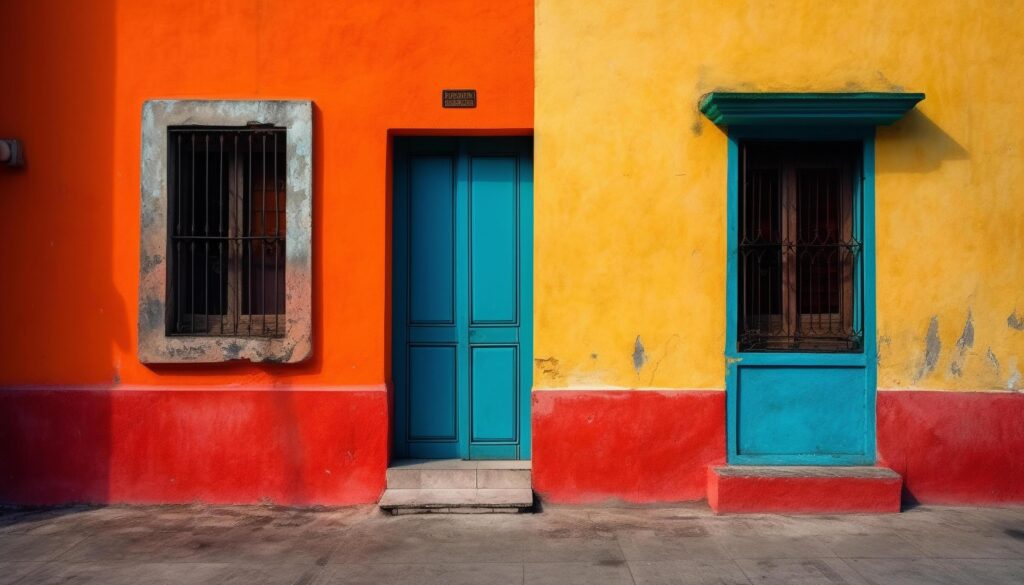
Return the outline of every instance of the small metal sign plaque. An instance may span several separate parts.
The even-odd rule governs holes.
[[[442,106],[445,108],[475,108],[477,105],[477,91],[474,89],[447,89],[442,91]]]

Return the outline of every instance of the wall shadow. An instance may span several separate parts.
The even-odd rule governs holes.
[[[0,87],[5,88],[0,113],[0,135],[22,139],[27,166],[19,170],[0,168],[0,270],[5,284],[0,289],[0,314],[10,335],[0,336],[0,497],[0,503],[108,502],[111,447],[111,393],[105,389],[120,382],[114,348],[128,346],[129,333],[124,303],[113,282],[115,91],[115,0],[81,2],[45,1],[5,3],[0,28],[0,53],[11,56],[0,70]],[[39,387],[55,380],[71,380],[79,386]]]
[[[915,107],[892,126],[878,128],[877,137],[880,142],[893,144],[894,152],[879,152],[884,158],[880,157],[876,169],[876,173],[899,172],[925,173],[936,170],[947,160],[965,160],[969,158],[969,152],[922,111]]]

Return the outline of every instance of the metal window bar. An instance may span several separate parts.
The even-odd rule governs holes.
[[[854,181],[860,164],[855,146],[843,143],[750,143],[742,146],[740,207],[738,344],[741,351],[857,352],[862,348],[863,335],[855,318],[855,272],[859,269],[862,246],[854,227]]]
[[[168,201],[169,221],[168,306],[167,335],[253,337],[283,337],[285,324],[286,194],[285,128],[254,126],[250,127],[173,127],[169,129]]]

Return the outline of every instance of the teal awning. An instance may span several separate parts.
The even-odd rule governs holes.
[[[802,124],[887,125],[900,119],[919,102],[925,98],[925,93],[883,92],[842,93],[801,93],[779,92],[747,93],[713,92],[704,95],[699,102],[700,111],[716,125],[725,126],[737,125]]]

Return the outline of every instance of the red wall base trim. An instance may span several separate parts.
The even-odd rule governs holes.
[[[699,500],[705,497],[706,469],[709,464],[725,461],[725,394],[713,391],[600,391],[552,390],[533,392],[533,486],[543,499],[559,503],[588,503],[612,500],[648,503]]]
[[[209,503],[350,504],[375,502],[384,488],[389,439],[388,393],[382,385],[379,391],[267,390],[154,390],[34,389],[0,390],[0,502],[33,505],[73,503],[166,503],[205,502]]]
[[[878,421],[877,438],[880,461],[904,476],[904,499],[929,504],[979,504],[1024,503],[1024,394],[978,392],[880,391],[877,398]]]
[[[901,482],[900,477],[880,478],[832,477],[742,477],[721,475],[713,468],[708,468],[708,504],[717,513],[898,513],[901,507]]]
[[[212,503],[350,504],[375,502],[384,488],[389,442],[388,392],[381,386],[335,391],[328,389],[43,389],[0,389],[0,502],[18,504],[207,502]],[[549,502],[580,503],[616,500],[647,503],[698,500],[707,496],[706,468],[725,460],[725,393],[713,391],[551,391],[533,393],[533,470],[535,490]],[[878,461],[904,476],[904,498],[923,503],[960,504],[1024,503],[1024,394],[881,391],[878,396]]]

